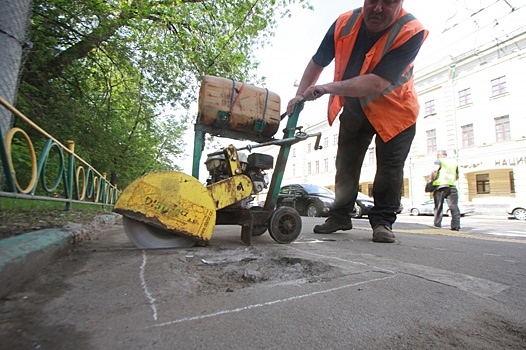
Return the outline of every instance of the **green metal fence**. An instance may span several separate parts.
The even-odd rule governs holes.
[[[81,203],[113,206],[121,193],[118,189],[107,180],[104,173],[100,173],[84,160],[74,153],[74,141],[68,141],[67,147],[62,144],[30,120],[0,96],[0,104],[10,111],[15,117],[21,120],[29,127],[34,130],[42,137],[44,142],[40,150],[36,150],[30,137],[27,132],[20,128],[14,127],[8,131],[4,140],[0,144],[0,159],[2,167],[2,173],[0,178],[0,197],[54,201],[64,202],[68,211],[73,203]],[[21,184],[17,175],[17,170],[14,160],[16,156],[13,151],[13,143],[15,139],[24,144],[25,157],[28,161],[29,174],[24,174],[27,183]],[[54,160],[55,166],[51,175],[47,164],[51,157],[59,157]],[[0,129],[0,135],[4,134]]]

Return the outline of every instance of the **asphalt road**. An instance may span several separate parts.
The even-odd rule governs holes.
[[[239,226],[217,226],[209,246],[167,250],[139,250],[129,243],[120,225],[115,225],[46,268],[37,278],[0,301],[0,335],[3,349],[335,349],[526,349],[526,222],[493,218],[467,217],[462,219],[462,232],[431,228],[432,217],[415,217],[400,214],[394,229],[397,239],[395,244],[372,243],[367,219],[354,220],[355,229],[345,233],[318,235],[312,233],[312,227],[324,220],[320,218],[303,218],[302,234],[294,243],[287,245],[276,244],[267,233],[252,239],[252,245],[247,247],[241,242]]]

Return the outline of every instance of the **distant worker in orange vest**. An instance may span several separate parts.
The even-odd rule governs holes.
[[[428,34],[419,21],[403,9],[403,0],[364,0],[363,7],[341,14],[329,29],[317,51],[308,64],[298,87],[296,96],[288,102],[287,115],[292,114],[297,102],[301,100],[310,101],[329,93],[328,119],[330,126],[341,111],[336,167],[335,186],[336,199],[326,222],[313,228],[315,233],[325,234],[353,229],[350,214],[357,198],[361,169],[365,155],[375,135],[377,169],[373,187],[374,207],[367,213],[373,231],[372,242],[395,243],[395,237],[392,230],[400,204],[403,179],[403,168],[415,134],[419,105],[413,83],[413,62]],[[321,73],[334,59],[335,63],[334,81],[326,84],[315,85]]]

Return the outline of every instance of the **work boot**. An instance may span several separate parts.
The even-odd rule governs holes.
[[[348,222],[340,221],[330,217],[325,221],[325,223],[320,225],[316,225],[313,230],[314,233],[321,234],[330,234],[340,230],[344,231],[353,229],[352,228],[352,223],[349,218]]]
[[[373,242],[386,243],[394,243],[395,241],[395,236],[392,231],[390,227],[386,225],[376,225],[373,229],[373,236],[372,240]]]

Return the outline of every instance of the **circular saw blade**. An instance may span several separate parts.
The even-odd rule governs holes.
[[[163,230],[163,229],[148,225],[140,221],[123,216],[123,224],[124,230],[130,241],[137,247],[143,249],[175,248],[187,248],[192,247],[197,243],[194,239]]]

